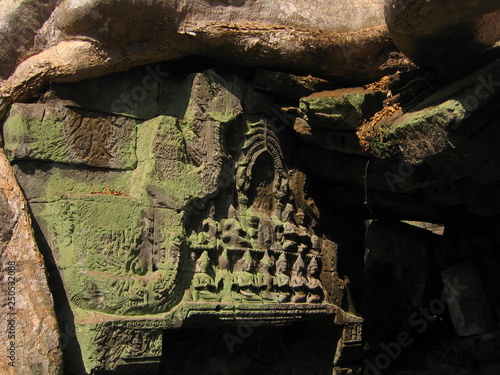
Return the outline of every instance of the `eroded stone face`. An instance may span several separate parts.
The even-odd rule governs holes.
[[[305,173],[289,166],[282,149],[280,134],[285,125],[279,123],[265,97],[252,89],[236,76],[221,77],[211,70],[183,77],[169,77],[157,87],[158,97],[136,104],[158,109],[158,113],[144,119],[134,118],[131,112],[117,107],[110,93],[103,93],[104,101],[93,96],[92,81],[77,86],[78,98],[62,95],[72,90],[59,90],[60,99],[53,96],[44,103],[15,105],[4,127],[5,148],[10,158],[59,271],[74,315],[84,363],[87,369],[97,368],[109,370],[138,365],[145,357],[154,363],[161,361],[161,329],[178,327],[194,318],[215,317],[220,321],[245,319],[254,322],[275,324],[316,317],[329,317],[348,331],[337,352],[340,359],[344,340],[355,346],[361,341],[360,333],[351,337],[352,325],[359,325],[360,319],[341,311],[344,285],[336,270],[336,245],[316,230],[319,213],[312,199],[306,195]]]

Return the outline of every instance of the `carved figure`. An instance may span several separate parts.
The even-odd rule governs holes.
[[[299,238],[300,246],[303,250],[304,251],[308,249],[306,248],[309,248],[311,244],[311,239],[307,228],[303,225],[305,216],[304,212],[299,208],[295,216],[295,220],[297,227],[297,234]]]
[[[284,253],[281,253],[280,257],[276,263],[276,273],[274,286],[276,291],[278,295],[278,302],[288,302],[290,298],[290,278],[287,273],[287,266],[288,262]]]
[[[249,251],[246,251],[241,261],[241,266],[242,270],[234,273],[233,280],[233,290],[237,293],[236,298],[240,298],[247,301],[261,301],[261,299],[256,293],[257,285],[255,275],[252,271],[253,269],[253,260],[251,255]]]
[[[207,251],[204,251],[201,255],[196,262],[196,266],[195,273],[192,283],[193,293],[193,299],[196,301],[200,300],[211,301],[216,301],[220,300],[220,299],[217,293],[217,290],[214,279],[208,274],[208,270],[210,263],[210,259]]]
[[[322,250],[321,245],[321,240],[317,235],[313,235],[311,238],[311,244],[312,242],[311,249],[311,253],[315,255],[317,255],[321,254]]]
[[[274,232],[275,240],[272,244],[270,249],[273,251],[281,251],[283,250],[282,245],[283,233],[284,229],[282,225],[277,225],[275,228],[275,234]]]
[[[144,351],[144,341],[143,337],[141,333],[137,332],[133,337],[131,343],[131,344],[128,350],[128,356],[133,357],[138,357],[142,355]]]
[[[251,216],[248,220],[248,224],[247,233],[250,239],[251,244],[252,248],[258,248],[259,244],[259,237],[260,235],[259,230],[260,218],[256,216]]]
[[[264,301],[276,302],[278,299],[276,295],[272,290],[273,286],[273,281],[274,277],[271,275],[270,271],[273,266],[273,261],[269,255],[267,251],[266,251],[263,257],[260,261],[257,276],[257,282],[260,289],[260,295]]]
[[[173,270],[177,270],[180,262],[181,256],[181,244],[183,240],[180,236],[176,236],[173,241],[173,242],[168,250],[168,257],[166,256],[167,251],[162,251],[160,254],[161,258],[160,259],[160,269],[164,269],[167,268]]]
[[[215,218],[215,207],[213,203],[212,203],[209,209],[209,216],[202,223],[202,232],[199,233],[198,238],[198,244],[205,245],[210,248],[215,248],[217,244],[217,237],[219,230],[219,225]]]
[[[295,225],[294,218],[294,210],[292,204],[288,203],[285,208],[283,215],[283,219],[284,223],[283,225],[284,229],[283,234],[283,250],[288,251],[297,251],[297,243],[299,239],[298,230],[297,226]]]
[[[319,269],[318,263],[315,257],[313,257],[310,262],[307,269],[307,289],[308,287],[307,303],[319,303],[323,301],[325,295],[323,287],[321,281],[317,277]]]
[[[215,284],[220,292],[222,297],[229,295],[230,293],[232,278],[230,271],[230,265],[228,253],[227,249],[225,249],[219,257],[217,268],[215,280]]]
[[[306,302],[308,286],[307,288],[307,279],[304,277],[305,265],[301,255],[298,255],[297,259],[292,268],[290,286],[293,292],[291,302],[298,303]]]
[[[141,236],[141,240],[137,250],[137,256],[133,261],[131,265],[131,270],[136,274],[140,275],[144,275],[148,272],[153,270],[153,256],[154,234],[154,226],[151,219],[145,217],[144,222],[145,222],[144,226],[145,230]]]
[[[168,283],[166,278],[163,277],[161,273],[159,273],[156,279],[153,283],[153,298],[158,301],[164,299],[168,296],[168,291],[169,283]]]

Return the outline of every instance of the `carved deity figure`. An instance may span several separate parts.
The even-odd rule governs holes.
[[[293,206],[289,203],[288,202],[283,213],[283,243],[282,248],[286,251],[297,251],[297,244],[299,240],[298,227],[295,225],[294,212]]]
[[[306,302],[307,294],[307,281],[304,275],[305,269],[305,265],[301,255],[298,255],[297,259],[292,268],[290,286],[293,292],[291,302],[298,303]]]
[[[319,303],[323,301],[325,296],[323,287],[321,281],[317,278],[319,269],[318,263],[315,257],[313,257],[310,262],[307,268],[307,289],[308,287],[307,303]]]
[[[313,235],[311,238],[311,244],[312,242],[311,250],[310,252],[314,255],[320,255],[322,251],[321,243],[321,239],[316,235]]]
[[[251,255],[248,249],[241,260],[241,271],[234,272],[233,279],[233,289],[236,293],[235,298],[254,302],[261,301],[261,299],[256,293],[257,288],[256,276],[253,272],[253,260]]]
[[[231,288],[232,279],[232,275],[230,272],[230,263],[227,249],[224,249],[220,256],[219,256],[217,268],[216,272],[215,283],[223,298],[225,296],[229,296]]]
[[[273,281],[274,277],[272,276],[270,271],[273,266],[273,261],[269,255],[267,251],[266,251],[263,257],[260,261],[257,276],[257,283],[260,289],[260,294],[264,302],[276,302],[277,298],[276,294],[272,292],[273,285]]]
[[[247,233],[252,242],[252,246],[255,247],[254,242],[258,239],[259,233],[259,228],[260,218],[256,216],[251,216],[248,220],[248,224]]]
[[[202,231],[198,235],[198,245],[204,245],[208,248],[215,248],[217,244],[217,238],[219,231],[219,225],[215,218],[215,207],[213,203],[210,204],[208,218],[204,219],[202,223]]]
[[[288,302],[290,297],[290,278],[287,273],[287,260],[285,254],[282,252],[276,264],[276,274],[274,282],[274,288],[277,294],[278,302]]]
[[[282,245],[283,233],[284,229],[282,225],[276,225],[275,229],[274,230],[274,241],[271,245],[270,250],[275,251],[279,251],[281,252],[283,250]]]
[[[304,225],[305,214],[304,213],[301,209],[298,209],[296,215],[295,214],[295,219],[297,226],[297,231],[300,238],[309,240],[309,236],[307,228]]]
[[[220,300],[220,299],[217,293],[217,290],[214,279],[208,274],[208,270],[210,265],[210,259],[207,251],[204,251],[201,255],[196,262],[195,274],[194,274],[192,282],[193,294],[193,299],[196,301],[200,300],[211,301],[216,301]]]
[[[169,283],[167,278],[159,272],[160,273],[157,273],[156,277],[152,283],[153,285],[153,298],[158,301],[163,300],[165,300],[168,296]]]
[[[142,355],[144,351],[143,345],[144,341],[143,337],[141,333],[137,332],[133,337],[127,354],[131,357],[138,357]]]

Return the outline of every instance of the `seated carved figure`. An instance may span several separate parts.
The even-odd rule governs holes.
[[[195,301],[201,300],[210,301],[216,301],[221,300],[217,293],[217,290],[214,279],[208,273],[208,268],[210,264],[210,259],[206,250],[198,259],[196,263],[196,267],[192,282],[192,294]]]
[[[216,246],[217,238],[219,231],[219,225],[215,218],[215,206],[212,204],[209,210],[209,217],[204,220],[202,224],[202,231],[199,236],[200,243],[203,243],[213,248]]]
[[[133,357],[139,357],[144,351],[144,339],[141,333],[136,333],[133,337],[133,338],[127,351],[128,356]]]
[[[305,266],[302,256],[298,255],[297,259],[292,268],[290,286],[293,292],[291,302],[298,303],[306,302],[308,286],[307,288],[307,281],[304,275]]]
[[[276,274],[274,282],[274,289],[277,294],[278,302],[288,302],[290,298],[290,278],[287,274],[287,260],[284,253],[281,253],[280,257],[276,263]]]
[[[230,271],[230,265],[229,256],[226,248],[219,256],[218,262],[215,279],[215,283],[217,287],[220,292],[223,302],[225,298],[229,298],[230,302],[230,295],[232,280],[232,275]]]
[[[308,287],[307,303],[319,303],[323,301],[325,295],[323,287],[321,281],[317,277],[318,271],[319,269],[317,261],[315,257],[313,257],[310,262],[307,269],[307,289]]]
[[[152,291],[153,289],[153,298],[156,300],[161,300],[165,301],[168,297],[168,293],[169,287],[168,280],[167,278],[163,276],[161,272],[159,272],[155,277],[155,279],[151,282],[153,286]]]
[[[252,272],[253,266],[253,261],[252,257],[247,250],[241,260],[241,271],[234,272],[232,286],[233,284],[234,297],[235,299],[245,301],[260,302],[261,298],[256,294],[257,288],[256,275]]]
[[[259,263],[259,267],[257,275],[257,283],[260,289],[260,294],[264,302],[276,302],[278,299],[276,294],[272,290],[274,281],[274,277],[271,275],[270,270],[273,266],[273,262],[266,250],[265,254]]]
[[[299,239],[298,228],[295,224],[294,215],[294,210],[292,204],[287,204],[285,209],[283,213],[283,229],[284,227],[283,236],[283,243],[282,248],[286,251],[296,251],[298,245]]]

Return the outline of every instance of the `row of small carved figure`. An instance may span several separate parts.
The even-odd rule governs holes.
[[[238,261],[240,270],[232,273],[226,270],[217,272],[215,278],[210,275],[210,260],[207,250],[197,259],[195,272],[192,282],[192,298],[196,301],[258,302],[281,303],[289,302],[296,303],[320,303],[324,301],[326,294],[322,284],[318,277],[319,267],[316,257],[312,257],[306,269],[302,255],[298,255],[291,269],[291,274],[288,276],[287,267],[288,262],[283,252],[277,261],[273,260],[266,251],[259,263],[257,273],[253,268],[254,261],[249,251],[245,252],[242,258]],[[275,272],[273,276],[271,270],[275,265]]]
[[[219,240],[222,241],[224,247],[230,249],[253,248],[264,250],[295,252],[304,253],[308,251],[313,254],[317,255],[321,253],[321,239],[307,228],[303,225],[304,215],[301,210],[294,215],[294,210],[291,204],[287,204],[283,214],[284,221],[280,224],[276,224],[271,220],[262,220],[262,218],[255,216],[251,216],[243,226],[240,219],[234,217],[223,219],[219,222],[214,219],[212,215],[203,221],[201,231],[198,233],[193,232],[190,238],[190,247],[199,249],[216,248]]]

